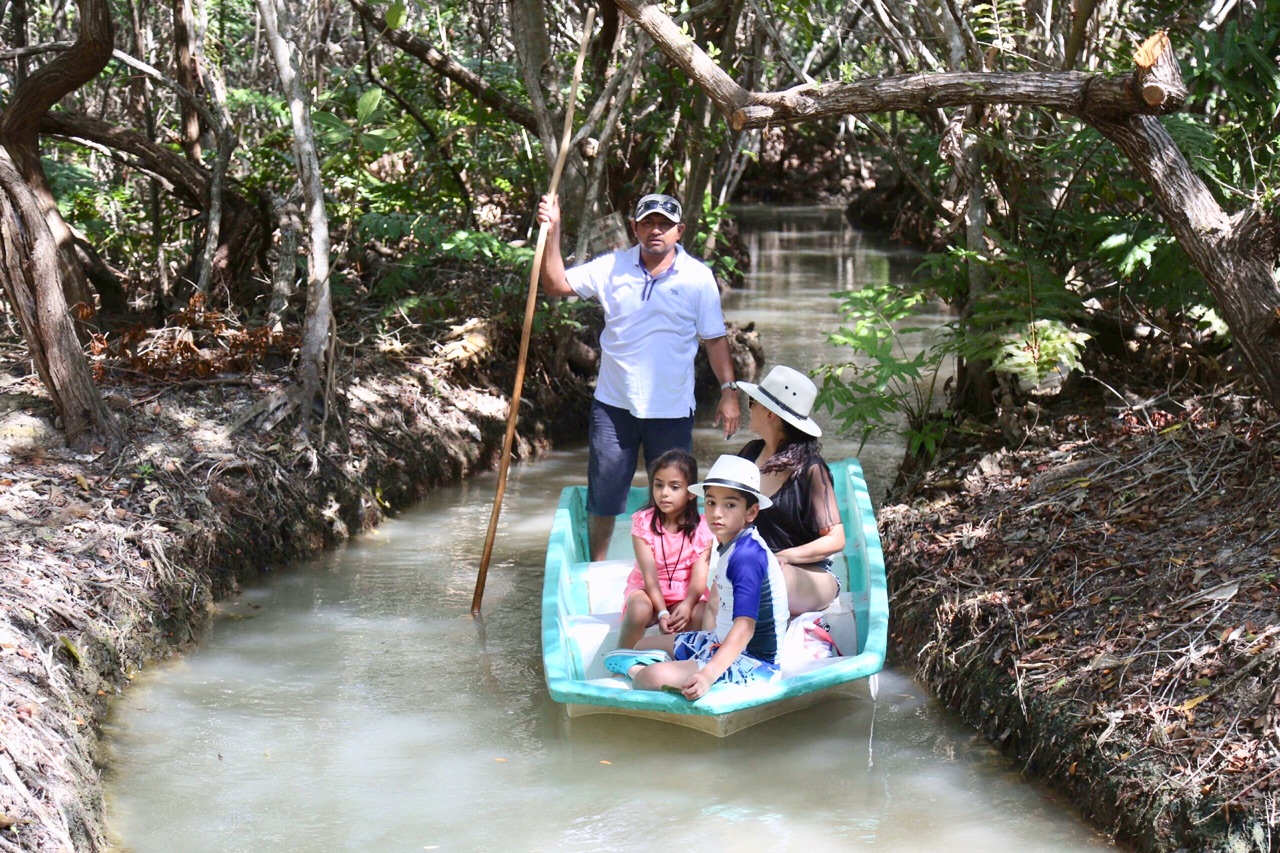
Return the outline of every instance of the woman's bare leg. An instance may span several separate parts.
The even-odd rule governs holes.
[[[806,612],[824,610],[835,600],[838,590],[838,585],[834,575],[824,570],[813,570],[787,564],[781,567],[786,581],[790,613],[793,617]]]

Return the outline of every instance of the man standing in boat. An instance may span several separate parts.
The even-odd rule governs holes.
[[[723,424],[725,439],[738,430],[741,410],[715,276],[707,266],[683,250],[678,241],[684,232],[681,202],[666,194],[647,194],[637,202],[630,224],[638,245],[606,254],[566,271],[561,250],[561,214],[557,195],[543,195],[538,208],[538,221],[549,225],[540,274],[543,291],[548,296],[575,296],[600,302],[606,323],[600,339],[602,357],[590,416],[588,483],[589,540],[592,560],[605,560],[616,517],[623,512],[642,445],[646,464],[676,447],[691,452],[694,408],[694,363],[699,339],[705,342],[710,364],[722,387],[714,424]]]

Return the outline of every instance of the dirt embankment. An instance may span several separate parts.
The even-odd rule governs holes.
[[[280,385],[276,376],[111,388],[109,399],[127,423],[133,443],[122,455],[75,454],[63,446],[32,378],[0,377],[0,747],[0,850],[100,850],[106,846],[95,757],[97,729],[109,701],[144,663],[172,652],[200,636],[218,598],[234,590],[240,581],[306,557],[376,524],[387,511],[406,506],[432,488],[494,465],[502,443],[507,408],[504,394],[457,383],[447,369],[381,358],[376,368],[351,381],[342,414],[329,422],[327,442],[306,441],[282,426],[255,422],[236,429],[237,417]],[[581,422],[589,392],[580,387],[540,410],[568,423]],[[556,425],[532,413],[522,420],[517,453],[527,457]],[[531,396],[551,403],[548,388]]]
[[[1101,827],[1142,851],[1266,851],[1280,848],[1280,443],[1274,414],[1259,414],[1253,401],[1225,395],[1173,399],[1162,389],[1124,399],[1099,384],[1053,407],[1030,406],[1020,414],[1026,440],[1011,448],[989,430],[972,425],[937,465],[896,496],[879,513],[892,594],[894,651],[944,702],[1079,805]]]

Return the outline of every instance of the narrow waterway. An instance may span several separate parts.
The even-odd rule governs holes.
[[[533,851],[694,850],[1073,851],[1110,847],[1052,795],[1023,781],[1014,767],[897,671],[883,673],[879,696],[832,702],[778,719],[724,740],[650,721],[604,716],[569,719],[547,695],[541,672],[538,608],[545,541],[558,491],[585,475],[585,451],[570,449],[512,470],[481,620],[467,614],[494,488],[492,475],[438,491],[413,510],[322,559],[269,576],[230,602],[197,651],[144,672],[114,708],[107,787],[110,825],[121,847],[136,851]],[[910,272],[912,261],[845,228],[837,210],[746,210],[743,216],[754,264],[748,288],[725,299],[730,319],[757,322],[770,360],[803,368],[834,359],[823,340],[835,321],[831,291]],[[861,453],[877,500],[901,455],[901,442],[884,435]],[[704,465],[745,438],[726,443],[706,424],[697,430],[697,455]],[[832,459],[852,452],[855,444],[828,437],[825,450]]]

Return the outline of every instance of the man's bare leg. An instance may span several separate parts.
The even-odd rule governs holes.
[[[589,545],[592,561],[601,561],[606,559],[609,545],[615,526],[615,516],[600,516],[590,515],[589,520]]]

